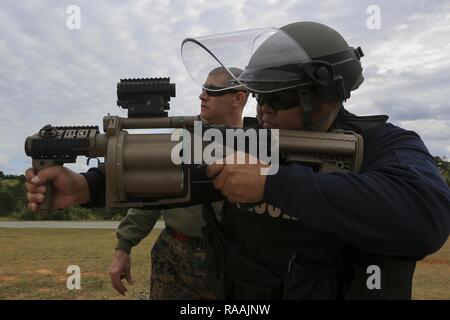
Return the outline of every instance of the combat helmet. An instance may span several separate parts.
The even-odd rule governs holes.
[[[256,94],[263,94],[281,91],[290,90],[298,94],[298,100],[304,111],[305,122],[310,122],[312,111],[315,105],[315,97],[320,97],[320,101],[331,102],[340,102],[349,98],[351,92],[359,87],[363,81],[362,70],[360,59],[363,55],[362,49],[349,46],[345,39],[335,30],[323,24],[314,22],[295,22],[279,28],[262,28],[196,38],[189,38],[184,40],[182,46],[182,54],[185,66],[193,79],[200,83],[199,78],[205,77],[206,70],[211,69],[214,64],[227,68],[234,67],[239,67],[245,71],[238,77],[231,81],[228,87],[243,85],[250,92]]]
[[[295,22],[279,28],[299,45],[298,47],[286,52],[288,48],[286,44],[279,40],[281,33],[277,33],[268,38],[254,53],[239,80],[245,83],[257,92],[273,91],[295,86],[313,86],[318,87],[326,101],[341,101],[350,98],[350,92],[358,88],[363,81],[362,70],[360,59],[363,55],[362,49],[350,47],[343,37],[335,30],[323,24],[312,22]],[[291,61],[287,58],[274,58],[275,53],[292,57]],[[276,45],[281,48],[275,49]]]
[[[335,30],[323,24],[314,22],[296,22],[284,26],[279,29],[290,37],[298,46],[295,51],[288,52],[273,48],[279,46],[284,47],[283,41],[279,40],[281,33],[277,33],[268,38],[254,53],[244,71],[238,79],[256,92],[266,92],[277,91],[289,88],[298,88],[297,93],[304,112],[305,126],[311,125],[311,113],[314,108],[313,96],[320,97],[320,101],[331,102],[340,102],[349,98],[352,91],[358,88],[363,81],[362,70],[360,59],[363,55],[362,49],[350,47],[344,38]],[[274,58],[274,54],[294,55],[290,62],[288,58],[282,59]],[[283,59],[284,63],[280,63]]]

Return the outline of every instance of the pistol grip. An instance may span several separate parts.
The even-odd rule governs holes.
[[[52,210],[53,206],[53,183],[51,182],[46,182],[46,191],[44,195],[44,202],[40,203],[38,209],[40,214],[44,216],[48,215]]]
[[[49,180],[46,184],[46,191],[44,195],[44,202],[40,203],[38,208],[38,212],[44,217],[48,215],[52,211],[53,205],[53,183]],[[32,165],[36,173],[38,173],[45,168],[60,164],[57,161],[49,159],[33,159]]]

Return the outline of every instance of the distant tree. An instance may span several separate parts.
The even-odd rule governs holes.
[[[42,218],[25,210],[26,202],[26,195],[24,189],[25,178],[24,175],[6,175],[0,170],[0,179],[4,180],[6,179],[17,180],[17,183],[4,184],[3,187],[0,183],[0,215],[9,215],[15,213],[20,219],[42,219]],[[71,220],[120,220],[126,215],[127,209],[109,208],[84,208],[76,206],[76,207],[55,211],[45,219]],[[442,175],[447,182],[450,187],[450,162],[444,157],[433,157]]]
[[[0,190],[0,216],[2,216],[9,215],[13,213],[16,206],[14,197],[13,197],[9,191],[9,187],[4,189]]]
[[[441,157],[443,158],[438,157],[434,157],[434,159],[442,175],[447,182],[447,183],[450,187],[450,162],[447,161],[446,157]]]

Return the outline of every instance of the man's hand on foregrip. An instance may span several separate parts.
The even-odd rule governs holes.
[[[37,175],[33,168],[27,169],[25,173],[26,182],[25,184],[25,188],[27,192],[28,208],[30,211],[35,212],[39,210],[39,205],[45,201],[46,183],[51,182],[53,186],[53,201],[51,205],[52,208],[57,209],[70,207],[77,204],[81,204],[89,202],[90,200],[89,190],[86,179],[81,175],[61,166],[53,166],[41,170]]]

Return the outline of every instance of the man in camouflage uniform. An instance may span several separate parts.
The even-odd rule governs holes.
[[[388,117],[384,115],[360,117],[344,109],[343,103],[363,82],[362,67],[359,61],[363,54],[361,48],[352,48],[336,30],[316,22],[298,22],[276,29],[256,30],[192,40],[217,59],[207,42],[228,53],[222,44],[229,44],[229,52],[239,44],[255,44],[260,39],[268,39],[252,53],[249,63],[245,62],[245,71],[236,79],[255,95],[261,128],[318,131],[344,130],[356,132],[364,138],[364,158],[360,173],[322,172],[307,164],[282,162],[277,173],[267,176],[261,175],[262,163],[249,164],[215,163],[207,167],[207,174],[215,179],[213,184],[195,186],[190,203],[204,203],[208,222],[203,230],[208,242],[208,285],[219,299],[410,299],[416,261],[438,250],[448,238],[450,227],[450,191],[423,142],[417,134],[386,122]],[[66,168],[56,166],[41,170],[37,176],[32,168],[26,171],[28,208],[34,212],[44,200],[45,182],[55,182],[54,202],[61,208],[79,204],[101,204],[104,198],[105,174],[92,168],[87,173],[78,174]],[[217,222],[207,202],[225,198],[222,221]],[[372,288],[369,268],[378,267],[379,284]],[[243,56],[238,54],[227,54],[226,58]],[[204,65],[195,60],[195,67]],[[179,256],[175,263],[182,265]],[[231,61],[231,66],[242,65]]]
[[[213,299],[214,295],[206,288],[205,277],[206,250],[201,230],[205,223],[202,216],[202,205],[185,208],[178,208],[165,211],[129,209],[127,216],[121,221],[117,231],[118,241],[110,269],[110,273],[112,284],[115,290],[124,295],[127,290],[121,281],[124,277],[131,284],[131,248],[136,245],[150,233],[162,212],[166,226],[162,231],[151,252],[151,263],[152,267],[150,283],[150,299]],[[242,113],[248,97],[248,93],[239,89],[233,89],[219,90],[227,86],[231,77],[224,68],[219,67],[210,72],[199,97],[201,101],[201,118],[211,124],[220,125],[224,124],[233,127],[243,127]],[[220,211],[222,202],[217,202],[212,204],[216,212]],[[242,70],[235,68],[229,68],[234,76],[238,76]]]

